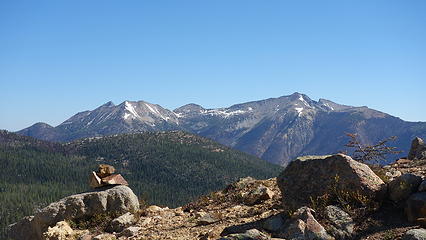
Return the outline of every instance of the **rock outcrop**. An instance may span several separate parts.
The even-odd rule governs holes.
[[[93,191],[69,196],[51,204],[35,213],[35,215],[31,218],[26,218],[15,224],[10,227],[10,236],[12,239],[29,240],[41,239],[43,233],[47,231],[48,227],[54,226],[57,222],[65,220],[71,220],[89,217],[99,214],[109,212],[120,213],[133,212],[139,210],[139,203],[137,197],[129,187],[121,185],[113,187],[108,187],[97,189]],[[27,231],[23,236],[22,229],[26,229]]]
[[[407,158],[411,160],[419,160],[426,159],[426,145],[422,139],[418,137],[416,137],[416,138],[412,140],[411,146],[408,157]]]
[[[392,201],[397,202],[404,200],[405,200],[413,193],[417,191],[419,186],[422,181],[422,178],[413,174],[408,173],[400,176],[391,181],[388,185],[388,187],[389,197]]]
[[[286,169],[278,177],[277,182],[282,194],[282,201],[285,206],[291,209],[296,209],[310,204],[311,200],[333,191],[333,188],[343,191],[347,191],[358,192],[363,195],[371,197],[379,201],[385,197],[386,193],[386,184],[365,164],[355,161],[351,157],[341,154],[329,156],[313,156],[299,158],[290,163]]]

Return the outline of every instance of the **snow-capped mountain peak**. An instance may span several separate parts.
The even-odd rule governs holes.
[[[125,101],[118,105],[107,103],[93,110],[78,113],[56,127],[45,127],[33,126],[19,132],[23,134],[49,140],[66,141],[82,138],[132,132],[151,131],[183,130],[213,139],[219,142],[278,164],[285,164],[294,157],[303,154],[321,154],[340,150],[344,144],[346,132],[356,130],[365,139],[385,138],[391,135],[406,137],[414,133],[406,134],[398,130],[415,129],[426,129],[426,123],[420,123],[414,128],[412,124],[378,111],[364,107],[355,107],[342,105],[323,99],[316,101],[303,94],[297,92],[291,95],[237,104],[226,108],[206,109],[199,105],[193,104],[188,104],[171,111],[164,108],[159,105],[143,101]],[[422,136],[426,134],[426,130],[416,131],[415,134]]]
[[[141,118],[137,112],[134,107],[130,102],[126,101],[124,102],[125,108],[125,112],[123,116],[123,117],[125,120],[130,119],[139,119]]]

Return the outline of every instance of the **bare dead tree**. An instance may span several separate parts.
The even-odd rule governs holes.
[[[361,143],[359,139],[358,134],[350,133],[345,134],[350,138],[348,142],[345,146],[351,149],[353,149],[352,158],[357,161],[365,163],[368,162],[373,162],[377,164],[386,160],[386,157],[391,154],[398,154],[402,152],[395,147],[387,146],[390,141],[394,142],[397,138],[396,136],[392,136],[378,142],[378,143],[370,145]]]

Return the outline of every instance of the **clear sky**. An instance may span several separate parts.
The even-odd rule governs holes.
[[[117,104],[125,100],[143,100],[172,109],[188,103],[197,103],[207,108],[224,107],[243,102],[287,95],[297,91],[306,94],[313,99],[324,98],[343,104],[359,106],[364,105],[412,121],[426,121],[426,1],[422,0],[309,0],[269,0],[265,1],[241,0],[161,0],[143,1],[83,0],[79,1],[41,0],[37,1],[3,0],[0,4],[0,129],[18,130],[38,122],[45,122],[55,126],[78,112],[93,109],[110,100]]]

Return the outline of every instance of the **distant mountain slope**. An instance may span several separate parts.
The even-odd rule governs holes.
[[[387,114],[365,107],[355,107],[338,104],[328,100],[322,99],[315,101],[303,94],[295,93],[291,95],[239,104],[227,108],[211,109],[206,109],[199,105],[189,104],[171,111],[156,105],[141,101],[137,102],[126,101],[116,106],[109,102],[94,110],[79,113],[53,129],[48,127],[41,128],[38,124],[17,132],[20,134],[57,141],[67,141],[85,137],[144,131],[183,130],[207,137],[226,145],[280,165],[286,165],[289,161],[302,154],[310,154],[331,153],[341,151],[346,141],[345,133],[358,133],[365,143],[372,143],[390,136],[400,137],[395,146],[403,150],[408,150],[410,140],[416,136],[426,138],[426,122],[407,122]]]
[[[46,140],[59,141],[68,141],[88,137],[109,135],[114,134],[144,131],[174,130],[179,129],[177,117],[174,113],[167,110],[158,105],[152,104],[142,101],[136,102],[126,101],[116,106],[109,102],[91,111],[86,111],[78,113],[55,128],[50,128],[46,126],[41,127],[41,122],[29,128],[23,130],[17,133]]]
[[[35,137],[39,139],[50,141],[57,141],[62,138],[61,137],[62,134],[61,134],[58,128],[55,128],[45,123],[40,122],[33,125],[18,132],[18,134],[22,134],[20,135]]]
[[[224,187],[231,182],[241,177],[252,176],[258,178],[267,178],[277,176],[281,168],[255,157],[229,148],[207,139],[179,131],[169,132],[151,132],[84,139],[65,144],[53,143],[18,135],[0,130],[0,198],[0,229],[21,217],[29,215],[38,207],[59,199],[64,196],[87,190],[89,173],[101,163],[108,163],[114,165],[117,169],[127,180],[137,195],[148,200],[151,204],[174,206],[181,205],[201,195]]]

